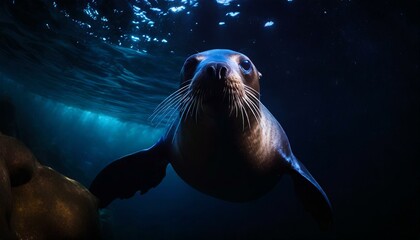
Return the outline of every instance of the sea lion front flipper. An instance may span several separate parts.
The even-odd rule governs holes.
[[[296,192],[298,196],[302,202],[306,210],[311,213],[318,223],[322,229],[327,229],[331,226],[333,218],[332,215],[332,208],[329,200],[327,196],[321,187],[312,176],[302,163],[297,159],[293,156],[292,160],[291,169],[291,174],[295,187]]]
[[[147,150],[140,151],[130,155],[121,158],[113,162],[107,166],[96,176],[91,185],[89,190],[99,199],[99,207],[103,208],[109,205],[115,198],[130,198],[138,191],[140,191],[142,195],[150,189],[157,186],[165,176],[168,163],[165,152],[164,145],[161,141],[156,144]]]

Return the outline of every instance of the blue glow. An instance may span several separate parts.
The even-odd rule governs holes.
[[[169,8],[169,10],[175,13],[181,12],[181,11],[185,10],[185,6],[180,6],[178,7],[173,7]]]
[[[101,158],[89,158],[94,154],[98,155],[101,152],[124,154],[147,147],[156,142],[164,133],[166,129],[153,127],[146,124],[140,124],[132,122],[122,121],[120,119],[98,112],[86,110],[48,99],[32,93],[27,90],[24,86],[4,78],[0,77],[0,92],[7,92],[12,98],[16,108],[22,110],[22,118],[29,116],[38,116],[30,121],[40,129],[46,129],[43,136],[46,140],[45,144],[53,143],[62,146],[67,155],[87,153],[85,158],[79,159],[80,154],[75,156],[82,162],[74,163],[84,165],[87,161],[95,164],[102,164],[101,161],[109,161],[118,156],[110,156],[106,155]],[[89,171],[95,171],[93,166],[84,166],[84,170]],[[81,151],[72,150],[77,149]]]
[[[134,5],[133,6],[133,10],[136,15],[137,15],[137,12],[138,14],[141,10],[141,8]]]
[[[151,41],[151,37],[147,35],[142,35],[142,37],[146,39],[147,42],[150,42]]]
[[[167,21],[172,21],[166,16],[173,13],[189,15],[193,14],[193,8],[199,7],[199,0],[162,0],[169,5],[159,5],[160,1],[152,0],[139,0],[131,1],[130,11],[133,16],[130,20],[131,26],[127,26],[132,30],[120,38],[108,37],[113,32],[97,31],[97,29],[104,30],[110,30],[115,27],[120,30],[124,30],[119,26],[114,26],[112,20],[102,15],[102,11],[98,7],[98,2],[94,0],[86,3],[82,10],[84,15],[87,15],[89,19],[71,15],[64,10],[60,10],[61,14],[70,19],[84,29],[87,35],[103,40],[105,38],[108,43],[117,46],[126,47],[135,50],[142,51],[141,47],[148,47],[139,45],[140,42],[145,43],[155,41],[153,38],[157,38],[159,42],[166,43],[170,42],[170,39],[163,39],[162,32],[156,32],[150,33],[151,28],[161,29],[162,24]],[[220,4],[224,6],[239,7],[238,1],[232,0],[216,0],[216,4]],[[237,17],[240,11],[231,10],[221,14],[231,17]],[[152,34],[151,39],[142,39],[141,37],[131,38],[131,35],[139,36],[146,32]],[[120,10],[117,8],[112,8],[113,13],[118,15],[123,14],[127,10]],[[51,2],[52,7],[58,8],[59,5],[55,0]],[[225,25],[224,19],[219,19],[220,25]],[[47,25],[44,25],[46,29],[52,29],[51,24]],[[98,22],[98,27],[95,26]],[[189,30],[193,31],[194,29]]]
[[[234,0],[216,0],[217,3],[225,6],[229,6]]]
[[[90,6],[90,4],[88,3],[86,8],[84,10],[85,14],[86,14],[94,20],[96,20],[98,15],[99,15],[98,11]]]
[[[227,16],[234,17],[239,15],[241,13],[239,12],[230,12],[225,15]]]
[[[198,0],[181,0],[181,3],[185,5],[189,4],[189,5],[193,7],[197,7],[198,5]],[[174,1],[172,0],[167,0],[170,1]]]
[[[129,145],[140,145],[144,139],[153,139],[151,142],[155,141],[163,134],[164,130],[151,127],[135,123],[123,122],[113,117],[102,114],[84,110],[59,103],[37,96],[37,104],[42,105],[41,111],[48,110],[50,114],[60,118],[61,120],[59,125],[54,127],[64,128],[63,129],[76,127],[78,131],[88,133],[97,136],[98,139],[102,139],[103,143],[109,148],[114,148],[121,142],[131,143]],[[65,133],[67,131],[56,131],[56,133],[61,132]],[[61,136],[55,136],[59,138]]]
[[[131,36],[131,39],[135,42],[141,41],[140,40],[140,38],[135,36]]]
[[[273,21],[269,21],[265,23],[264,26],[265,27],[269,27],[274,25],[274,22]]]
[[[158,8],[150,8],[150,10],[158,12],[161,12],[162,10]]]

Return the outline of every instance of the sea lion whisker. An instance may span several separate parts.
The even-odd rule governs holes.
[[[225,99],[226,95],[226,91],[227,93],[226,88],[226,84],[223,88],[223,99]]]
[[[258,101],[259,101],[259,95],[257,96],[247,89],[245,89],[245,93],[254,99]]]
[[[261,103],[260,100],[250,93],[246,91],[245,90],[246,94],[245,95],[248,100],[255,105],[257,111],[258,110],[260,109],[257,106]]]
[[[233,103],[235,107],[235,112],[236,118],[238,118],[239,110],[238,96],[236,94],[232,94],[233,98],[231,99],[233,99]]]
[[[250,103],[253,108],[257,118],[258,118],[258,121],[260,125],[261,123],[262,116],[260,110],[254,102],[250,101]]]
[[[239,110],[239,105],[236,98],[234,98],[235,109],[236,117],[237,118],[239,114],[240,108]]]
[[[244,112],[242,104],[240,103],[240,99],[237,103],[238,103],[239,110],[241,115],[242,123],[242,129],[244,132],[245,128],[245,123]]]
[[[170,118],[168,119],[172,119],[173,115],[180,107],[182,105],[187,101],[190,94],[190,92],[187,92],[175,101],[170,105],[168,105],[165,109],[161,109],[159,112],[160,116],[159,115],[160,120],[158,124],[159,126],[165,118],[170,114]]]
[[[243,110],[243,113],[244,111],[248,124],[250,130],[251,128],[251,126],[248,114],[246,110],[246,108],[243,103],[245,101],[243,97],[241,100],[241,106]]]
[[[171,129],[173,125],[176,120],[176,117],[175,119],[174,115],[177,111],[177,109],[172,109],[170,115],[169,119],[171,120],[169,126],[168,130],[169,129]]]
[[[198,101],[195,116],[196,114],[195,119],[196,117],[196,123],[198,123],[198,117],[199,113],[203,111],[203,94],[201,90],[198,97]]]
[[[201,91],[197,91],[197,94],[195,103],[193,107],[193,111],[191,112],[195,112],[195,122],[198,123],[198,116],[197,118],[200,103],[201,97]]]
[[[260,96],[260,93],[256,90],[251,87],[250,87],[246,85],[244,85],[245,89],[249,90],[257,96]]]
[[[179,101],[179,100],[183,98],[185,96],[182,94],[178,95],[177,95],[172,98],[159,107],[159,109],[156,109],[151,116],[151,122],[154,122],[155,118],[159,116],[160,115],[164,114],[167,110],[173,108]]]
[[[260,102],[259,98],[258,98],[251,94],[248,94],[248,97],[255,102],[258,103]]]
[[[184,92],[173,96],[170,100],[169,98],[168,100],[165,104],[161,105],[162,106],[153,113],[155,114],[159,114],[163,113],[167,110],[174,107],[180,102],[187,96],[189,95],[189,92]]]
[[[259,100],[254,98],[257,102],[256,104],[249,96],[250,95],[245,95],[246,103],[248,103],[251,110],[255,117],[258,121],[260,123],[261,114],[260,111],[259,107],[256,105],[260,103],[261,102]]]
[[[192,107],[196,101],[196,93],[194,93],[188,103],[188,109],[186,110],[187,112],[186,111],[186,116],[184,120],[184,121],[188,120],[186,119],[191,116],[190,113],[190,111]]]
[[[155,118],[165,110],[162,109],[166,109],[168,108],[175,102],[182,98],[185,93],[186,93],[187,87],[187,86],[182,87],[184,88],[180,88],[180,90],[176,91],[173,93],[159,104],[155,109],[151,116],[149,118],[152,123],[153,123]]]
[[[174,107],[169,111],[171,112],[170,119],[174,119],[173,121],[175,121],[175,118],[173,116],[173,115],[181,110],[181,105],[185,104],[188,100],[188,96],[185,96],[185,98],[174,105]]]
[[[257,103],[255,103],[250,99],[248,99],[249,102],[252,108],[256,114],[256,115],[260,121],[261,115],[260,110],[256,104]]]
[[[201,93],[200,93],[196,109],[195,114],[196,125],[198,122],[198,111],[201,110],[202,110],[202,97]]]
[[[172,143],[174,143],[175,137],[176,136],[177,136],[178,129],[182,120],[180,119],[178,119],[178,122],[173,135],[172,138]]]
[[[180,113],[182,112],[184,107],[188,102],[190,100],[189,96],[190,98],[191,91],[185,94],[185,95],[179,102],[174,105],[174,109],[173,107],[170,111],[171,112],[170,116],[170,119],[173,119],[171,124],[170,127],[171,129],[173,125],[177,118],[176,119],[173,115],[176,113]],[[178,117],[179,119],[179,116]]]
[[[167,136],[174,125],[177,119],[178,118],[174,118],[173,116],[177,111],[179,109],[172,109],[170,117],[170,119],[172,119],[171,123],[170,123],[166,134]]]
[[[251,102],[255,102],[259,104],[260,106],[261,102],[260,99],[255,96],[252,94],[248,92],[246,93],[248,93],[248,97],[252,98],[251,101],[252,99],[255,100]]]
[[[171,108],[166,111],[162,113],[155,117],[154,118],[152,122],[157,127],[164,125],[163,122],[165,121],[166,123],[172,121],[173,116],[173,112],[177,110],[175,108]],[[168,116],[169,114],[169,118]]]
[[[188,91],[187,86],[184,87],[180,90],[182,91],[177,91],[173,93],[159,104],[156,108],[156,112],[157,111],[178,97],[182,95],[187,91]]]
[[[180,94],[184,93],[184,91],[186,91],[189,85],[186,85],[182,87],[177,90],[164,99],[155,109],[155,111],[159,111],[157,110],[160,109],[163,105],[172,100],[172,99]]]
[[[233,102],[233,98],[231,88],[228,89],[229,99],[229,106],[228,106],[230,111],[229,113],[229,117],[231,116],[234,109]]]
[[[174,133],[172,140],[173,143],[174,141],[174,139],[177,133],[181,122],[184,117],[186,111],[186,107],[192,102],[187,100],[185,104],[181,109],[180,111],[180,115],[177,126]]]
[[[193,118],[193,117],[195,113],[195,111],[198,101],[197,95],[193,100],[193,103],[191,107],[191,112],[189,112],[189,117]]]
[[[250,92],[256,96],[260,96],[260,93],[256,91],[256,90],[251,87],[247,86],[244,86],[244,89],[248,91],[249,92]]]
[[[254,109],[251,103],[250,104],[250,100],[245,94],[244,101],[245,103],[248,107],[253,115],[255,119],[258,123],[259,125],[260,123],[260,119],[254,111]]]
[[[191,107],[191,112],[189,111],[188,113],[189,117],[192,117],[194,113],[195,107],[197,103],[198,99],[197,98],[197,94],[199,93],[195,92],[193,96]]]
[[[164,112],[164,114],[162,113],[163,114],[159,116],[159,123],[158,121],[157,126],[160,126],[164,120],[168,119],[167,121],[169,122],[174,121],[174,115],[177,111],[177,107],[172,107],[174,108],[171,108]]]
[[[177,134],[178,130],[183,118],[184,118],[185,111],[185,107],[182,107],[180,112],[180,116],[179,116],[177,125],[174,133],[172,139],[172,144],[174,141],[175,137]]]
[[[232,92],[231,88],[230,91],[231,99],[232,113],[233,113],[234,111],[236,116],[234,117],[237,117],[236,108],[235,96],[234,95]]]
[[[231,98],[232,98],[231,95],[230,88],[226,88],[228,89],[226,90],[228,95],[228,103],[229,117],[231,116],[232,110],[232,105],[231,101],[232,103]]]

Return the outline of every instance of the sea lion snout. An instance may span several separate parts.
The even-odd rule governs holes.
[[[227,77],[230,72],[230,68],[227,64],[222,62],[218,63],[217,62],[213,62],[208,64],[205,66],[207,76],[212,79],[221,80],[226,80]]]

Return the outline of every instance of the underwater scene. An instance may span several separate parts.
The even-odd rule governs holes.
[[[352,239],[420,239],[420,140],[420,71],[420,1],[363,1],[347,0],[325,1],[279,0],[1,0],[0,7],[0,239]]]

